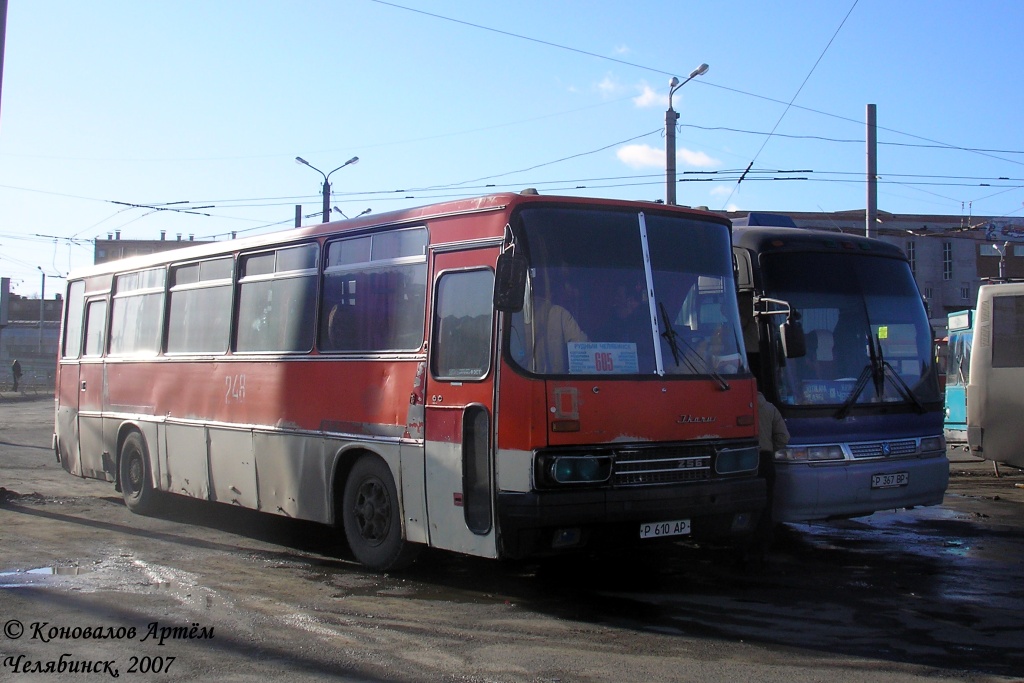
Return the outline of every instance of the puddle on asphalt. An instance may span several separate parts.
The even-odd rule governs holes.
[[[33,569],[18,571],[0,572],[0,580],[10,576],[27,575],[31,575],[35,576],[42,575],[58,575],[65,576],[86,574],[91,573],[93,569],[79,566],[59,567],[42,567]]]
[[[48,566],[0,571],[0,588],[35,587],[57,587],[88,591],[105,590],[115,590],[123,592],[166,591],[181,597],[185,601],[191,599],[194,593],[202,593],[205,589],[196,585],[192,576],[179,570],[148,564],[128,554],[119,553],[89,565]]]
[[[12,570],[0,572],[0,588],[13,588],[34,585],[39,585],[40,577],[57,576],[77,576],[92,573],[93,569],[88,567],[74,566],[49,566],[23,570]]]

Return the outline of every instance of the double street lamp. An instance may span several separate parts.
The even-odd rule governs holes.
[[[321,174],[324,180],[323,189],[322,223],[328,222],[331,210],[330,205],[330,184],[329,179],[332,174],[338,170],[347,166],[357,163],[360,160],[358,156],[353,157],[340,166],[326,174],[302,158],[297,156],[295,162],[307,166]]]
[[[670,81],[669,102],[665,117],[666,135],[666,204],[671,205],[676,205],[676,125],[679,115],[672,107],[672,97],[676,91],[695,77],[705,74],[709,68],[708,64],[703,63],[691,72],[686,80],[680,82],[678,78],[673,76]]]

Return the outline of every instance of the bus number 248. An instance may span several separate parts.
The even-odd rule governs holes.
[[[225,376],[224,380],[226,389],[225,398],[225,403],[227,404],[244,402],[245,396],[245,375],[243,374]]]

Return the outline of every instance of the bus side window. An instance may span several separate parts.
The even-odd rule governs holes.
[[[318,342],[320,350],[329,352],[402,351],[416,350],[422,346],[426,288],[426,252],[427,236],[425,228],[413,228],[337,240],[328,243],[323,275]]]
[[[242,257],[239,284],[239,316],[236,350],[240,352],[274,351],[279,352],[309,352],[313,344],[317,280],[316,269],[319,247],[315,243]]]

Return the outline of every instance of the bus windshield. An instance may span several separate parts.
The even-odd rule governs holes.
[[[718,223],[680,216],[596,209],[528,207],[513,224],[518,246],[530,262],[524,311],[512,315],[508,349],[514,363],[527,372],[545,375],[707,375],[724,382],[722,377],[746,371],[730,252],[729,227]],[[650,259],[650,268],[645,268],[645,249]]]
[[[807,348],[806,357],[781,360],[775,365],[780,402],[799,406],[846,406],[869,403],[930,403],[940,401],[929,323],[910,268],[903,260],[860,254],[805,253],[770,253],[762,256],[765,295],[787,301],[801,313]]]

